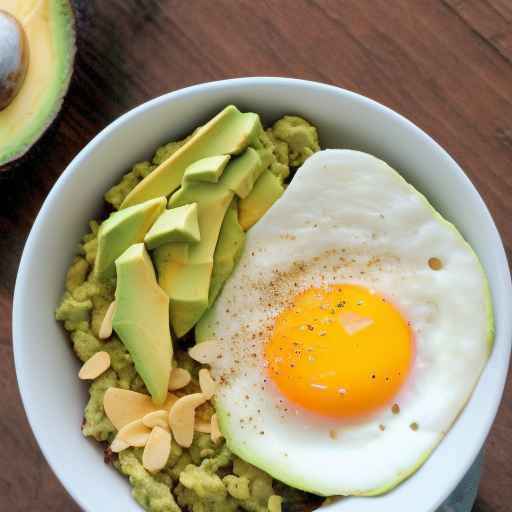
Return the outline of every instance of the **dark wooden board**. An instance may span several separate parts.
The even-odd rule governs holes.
[[[22,248],[34,219],[46,195],[69,161],[97,132],[121,114],[140,103],[165,92],[199,82],[249,75],[293,76],[335,84],[368,95],[405,115],[439,141],[463,167],[486,201],[503,236],[509,255],[512,247],[512,2],[508,0],[231,0],[88,0],[78,4],[80,44],[75,77],[59,122],[30,160],[10,174],[0,176],[0,383],[1,387],[0,442],[2,461],[0,476],[0,511],[69,511],[78,510],[51,472],[34,441],[21,406],[14,373],[10,324],[13,288]],[[505,397],[488,442],[484,473],[475,512],[512,512],[512,385],[509,379]]]

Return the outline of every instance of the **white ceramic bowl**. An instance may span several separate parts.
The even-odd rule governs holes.
[[[16,284],[13,318],[14,353],[19,387],[31,427],[48,462],[71,495],[87,512],[140,511],[130,495],[128,481],[103,463],[100,446],[82,437],[80,428],[88,387],[77,379],[78,365],[65,334],[54,319],[54,311],[63,291],[64,274],[73,257],[78,241],[87,228],[87,222],[101,211],[103,193],[135,162],[150,156],[158,145],[182,136],[229,103],[261,114],[266,124],[284,114],[295,113],[303,116],[318,126],[323,147],[331,148],[344,147],[365,150],[387,161],[429,198],[433,205],[458,227],[477,252],[489,277],[495,311],[496,337],[493,352],[472,398],[442,443],[419,471],[393,491],[381,497],[345,499],[331,510],[357,512],[434,511],[458,483],[482,447],[497,411],[505,382],[511,345],[512,297],[510,275],[502,242],[484,202],[460,168],[440,146],[412,123],[382,105],[346,90],[322,84],[290,79],[268,78],[246,78],[203,84],[170,93],[148,102],[120,117],[93,139],[74,159],[50,192],[33,226],[24,251]]]

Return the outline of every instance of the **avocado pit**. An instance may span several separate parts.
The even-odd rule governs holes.
[[[12,15],[0,9],[0,111],[8,106],[16,96],[23,84],[27,72],[29,61],[29,50],[28,41],[23,27],[19,21]]]

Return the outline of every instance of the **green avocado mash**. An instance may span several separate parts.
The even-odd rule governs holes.
[[[107,447],[106,454],[118,471],[129,478],[134,498],[144,510],[152,512],[225,512],[241,510],[252,512],[309,511],[320,505],[319,498],[286,486],[233,455],[223,442],[214,445],[209,435],[196,432],[192,446],[186,449],[179,446],[173,441],[166,466],[156,474],[149,473],[142,465],[142,448],[128,448],[114,456]],[[93,381],[89,389],[89,399],[84,412],[83,434],[100,442],[111,443],[116,434],[116,429],[104,413],[103,398],[107,388],[116,387],[148,394],[146,386],[136,371],[132,358],[126,347],[114,334],[104,341],[99,338],[100,327],[109,306],[115,297],[116,277],[97,277],[93,271],[98,249],[98,234],[101,221],[91,221],[90,232],[84,235],[78,247],[77,254],[67,273],[63,298],[56,311],[56,317],[70,334],[72,348],[80,360],[85,362],[98,351],[107,351],[111,359],[111,368]],[[264,173],[271,173],[277,180],[277,186],[282,187],[292,168],[301,165],[305,159],[319,149],[318,136],[314,127],[299,117],[286,116],[265,131],[261,131],[253,146],[259,156]],[[264,179],[258,188],[256,179],[255,190],[259,191],[251,198],[250,186],[240,199],[229,199],[229,207],[213,257],[213,275],[208,304],[216,297],[233,268],[241,252],[245,234],[237,220],[243,200],[252,225],[271,205],[280,194],[271,194],[272,200],[262,208],[258,198],[262,197]],[[129,193],[148,175],[189,140],[191,136],[158,148],[152,160],[138,163],[115,185],[104,195],[105,201],[117,211]],[[174,349],[174,364],[190,371],[193,381],[186,387],[192,392],[198,389],[197,373],[200,366],[187,355],[186,344],[194,341],[190,333],[182,342],[186,347]],[[213,412],[212,407],[207,404],[198,409],[198,415],[203,415],[207,421]]]

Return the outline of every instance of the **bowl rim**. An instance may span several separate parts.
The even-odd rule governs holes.
[[[115,119],[105,127],[87,143],[69,163],[51,188],[38,213],[25,243],[16,278],[13,300],[12,333],[14,361],[17,381],[24,410],[37,443],[48,464],[67,492],[84,511],[88,509],[82,497],[75,491],[72,478],[57,469],[55,452],[41,440],[42,426],[37,423],[32,413],[25,389],[29,380],[28,376],[21,368],[21,351],[22,339],[21,326],[23,322],[21,298],[22,290],[27,286],[25,276],[35,244],[35,233],[62,189],[80,167],[82,162],[108,135],[146,110],[154,108],[180,97],[226,87],[267,85],[284,86],[291,84],[344,95],[357,102],[364,103],[392,118],[414,132],[436,151],[440,152],[447,158],[471,192],[479,202],[483,213],[488,217],[490,230],[494,229],[499,246],[495,248],[498,254],[496,263],[506,280],[499,299],[507,304],[508,309],[512,308],[512,285],[507,257],[500,234],[486,204],[469,178],[445,149],[414,123],[402,115],[381,103],[360,94],[341,87],[320,82],[287,77],[277,77],[258,76],[236,78],[199,83],[168,92],[147,101],[131,109]],[[485,427],[468,452],[472,457],[466,468],[463,464],[449,482],[445,484],[444,491],[439,493],[434,507],[429,512],[436,510],[446,499],[461,480],[480,451],[494,422],[504,391],[509,367],[512,338],[512,318],[507,320],[501,335],[507,339],[509,348],[501,363],[501,373],[495,392],[490,399],[491,404]]]

